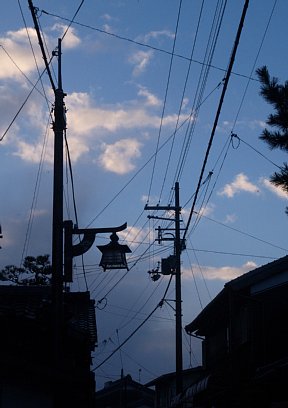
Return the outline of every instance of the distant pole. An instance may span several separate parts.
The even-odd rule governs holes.
[[[175,236],[172,238],[164,238],[161,233],[161,238],[158,237],[158,242],[165,241],[174,241],[174,254],[176,259],[175,276],[175,314],[176,326],[175,330],[176,336],[175,354],[176,364],[176,393],[179,394],[182,392],[183,384],[183,380],[182,376],[183,368],[182,339],[182,315],[181,280],[181,251],[182,249],[180,233],[180,217],[181,211],[179,195],[179,183],[175,182],[175,206],[162,206],[158,205],[154,206],[145,205],[145,210],[159,210],[170,211],[174,210],[175,216]],[[147,217],[150,218],[166,219],[168,218],[149,216]],[[166,229],[158,228],[158,233]]]
[[[182,308],[181,285],[181,249],[180,226],[180,216],[181,208],[179,202],[179,184],[177,181],[175,184],[175,248],[176,264],[175,287],[176,311],[176,393],[179,394],[182,392],[183,385],[182,374],[183,368],[182,345]]]

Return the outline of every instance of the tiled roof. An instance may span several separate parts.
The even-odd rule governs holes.
[[[234,291],[247,289],[253,285],[267,279],[272,276],[288,272],[288,256],[286,256],[257,268],[240,276],[239,277],[228,282],[221,291],[199,314],[190,324],[186,325],[185,329],[187,333],[192,333],[198,329],[199,329],[199,325],[202,325],[204,321],[208,324],[208,317],[211,310],[215,311],[217,308],[217,315],[224,317],[227,312],[227,303],[228,293],[231,288]]]
[[[51,317],[52,312],[51,287],[23,286],[0,286],[0,318],[23,318],[29,320],[33,320],[38,324],[47,324],[47,317]],[[69,293],[64,293],[64,310],[65,322],[71,334],[81,338],[85,338],[90,344],[91,349],[93,349],[97,340],[96,319],[95,315],[94,300],[91,300],[89,292],[73,292]]]

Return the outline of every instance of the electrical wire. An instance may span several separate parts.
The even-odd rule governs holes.
[[[153,161],[152,171],[149,188],[148,193],[148,197],[147,202],[149,202],[155,171],[156,164],[160,141],[163,123],[167,100],[170,81],[172,70],[173,63],[174,59],[174,55],[176,43],[179,24],[181,9],[182,4],[182,0],[180,0],[178,8],[178,12],[177,17],[175,33],[172,50],[169,67],[168,72],[168,76],[166,84],[165,94],[164,99],[161,116],[160,123],[157,140],[156,149],[154,157],[154,163]]]
[[[170,56],[173,55],[171,51],[166,50],[147,44],[132,39],[127,37],[123,36],[86,24],[74,20],[72,23],[81,27],[89,29],[115,38],[121,40],[143,47],[166,54]],[[41,12],[52,17],[55,17],[59,19],[70,23],[72,20],[69,19],[63,16],[58,15],[47,11],[42,9]],[[180,58],[187,61],[190,61],[190,58],[180,54],[174,52],[174,57]],[[226,72],[226,69],[216,66],[211,64],[210,67],[219,71]],[[248,78],[248,76],[243,74],[238,73],[233,71],[232,74],[244,78]],[[202,66],[206,64],[201,61],[193,59],[192,62],[198,64]],[[255,78],[252,78],[253,81],[259,82],[259,79]]]
[[[199,179],[194,199],[188,220],[187,224],[187,228],[183,235],[183,240],[184,242],[190,225],[191,220],[194,210],[198,195],[208,158],[215,134],[216,129],[218,122],[224,99],[228,85],[236,54],[241,34],[246,14],[249,2],[249,0],[245,0],[245,4],[244,5],[240,22],[238,28],[235,41],[230,60],[224,84],[216,115],[213,127],[209,141],[204,160]]]
[[[40,77],[30,91],[18,110],[12,119],[10,123],[0,138],[0,142],[4,140],[5,137],[16,120],[22,110],[26,104],[37,85],[40,80]],[[42,73],[41,77],[42,77],[45,71],[45,69]]]
[[[213,23],[209,35],[208,43],[206,47],[204,60],[208,63],[202,67],[200,74],[194,99],[193,105],[191,109],[191,117],[193,120],[189,121],[187,127],[184,141],[181,153],[179,160],[179,164],[176,173],[177,174],[175,179],[179,182],[184,170],[184,167],[192,141],[192,137],[194,133],[197,119],[202,102],[203,97],[210,69],[209,65],[213,58],[223,19],[226,7],[226,1],[221,4],[218,0],[217,8],[214,14]]]
[[[84,2],[84,0],[82,0],[76,11],[73,16],[71,22],[70,20],[69,24],[66,29],[64,33],[63,32],[62,40],[62,42],[65,37],[67,33],[74,21],[82,6]]]
[[[46,93],[41,92],[41,90],[37,88],[37,87],[32,81],[19,66],[6,49],[1,43],[0,46],[10,60],[13,64],[19,71],[27,81],[31,85],[32,85],[37,92],[46,100],[48,100],[49,103],[52,107],[52,102],[50,101],[49,100],[46,94]],[[44,74],[40,75],[39,76],[39,77],[43,75]]]
[[[234,132],[235,127],[242,107],[247,93],[250,82],[250,78],[252,78],[252,73],[254,72],[256,64],[266,37],[271,20],[278,0],[275,0],[267,23],[265,29],[261,42],[249,77],[243,95],[236,115],[232,127],[230,136],[227,140],[217,161],[213,168],[213,173],[218,161],[223,153],[224,149],[226,150],[224,156],[223,160],[212,189],[207,200],[206,205],[210,199],[218,181],[221,172],[223,168],[224,162],[226,160],[231,144],[234,149],[239,147],[241,140],[244,143],[268,161],[275,166],[280,169],[280,167],[257,150],[248,143],[243,140],[237,135]],[[239,142],[235,148],[234,141],[236,138]],[[227,148],[224,147],[227,146]]]
[[[203,215],[202,216],[202,217],[220,225],[224,227],[232,230],[239,233],[263,243],[264,243],[275,248],[288,252],[288,249],[286,248],[281,247],[259,238],[249,233],[241,231],[241,230],[235,228],[228,225],[215,220],[207,216]],[[195,213],[197,214],[196,210]]]
[[[79,225],[78,218],[78,216],[76,204],[75,191],[74,180],[72,166],[70,152],[67,137],[67,132],[65,128],[64,131],[64,138],[68,163],[69,170],[71,183],[72,197],[74,212],[77,227]],[[86,289],[88,292],[88,285],[86,276],[86,272],[84,262],[84,258],[82,253],[81,257],[82,263],[82,268]],[[80,236],[79,239],[80,241]]]
[[[191,250],[195,253],[196,252],[200,252],[216,254],[237,256],[253,258],[269,259],[273,260],[277,259],[276,257],[266,256],[267,255],[262,255],[239,253],[228,252],[222,251],[210,250],[204,249],[192,248]],[[186,247],[186,250],[189,251],[190,249],[191,248]]]
[[[32,230],[33,221],[34,219],[34,215],[37,203],[41,181],[45,153],[47,142],[47,137],[49,130],[50,119],[49,118],[47,124],[40,157],[36,179],[34,189],[32,201],[30,209],[28,223],[25,236],[23,248],[21,257],[20,266],[21,267],[23,263],[24,259],[28,255],[29,242]]]
[[[235,133],[234,132],[234,129],[236,125],[238,118],[244,102],[248,89],[252,75],[255,70],[256,64],[266,37],[274,11],[278,0],[275,0],[265,29],[258,51],[255,58],[254,63],[251,70],[241,101],[236,115],[235,118],[234,123],[231,130],[231,134]]]
[[[197,26],[190,56],[190,60],[188,65],[184,84],[182,93],[181,100],[177,116],[177,120],[176,122],[171,145],[169,155],[167,162],[166,168],[162,185],[159,198],[160,196],[159,202],[161,199],[162,195],[167,176],[169,166],[171,161],[173,149],[174,148],[175,138],[178,127],[179,122],[184,100],[191,69],[193,54],[194,56],[195,47],[198,36],[199,28],[203,10],[204,2],[204,0],[203,0],[201,4],[200,12],[199,14]]]
[[[162,299],[156,306],[143,322],[122,342],[119,346],[110,353],[108,357],[107,357],[99,364],[94,368],[92,368],[92,371],[95,371],[108,361],[113,355],[131,339],[138,331],[150,318],[160,306],[161,308],[168,290],[171,283],[172,277],[174,275],[171,275],[170,279]]]
[[[258,150],[252,146],[252,145],[247,142],[242,138],[240,138],[237,134],[233,133],[232,132],[231,138],[236,138],[239,142],[238,148],[240,146],[240,142],[244,143],[244,144],[250,148],[260,156],[262,157],[268,162],[274,166],[279,169],[281,169],[281,166],[280,166],[274,162]]]

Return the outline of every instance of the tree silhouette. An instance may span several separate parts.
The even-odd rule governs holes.
[[[256,73],[261,83],[260,95],[269,103],[273,106],[275,113],[269,115],[266,121],[267,125],[277,130],[272,131],[265,128],[260,137],[260,139],[267,143],[271,150],[277,148],[288,152],[288,80],[283,84],[279,84],[278,78],[270,76],[269,72],[266,66],[257,69]],[[285,161],[282,166],[279,167],[279,171],[274,173],[270,178],[270,181],[276,186],[280,187],[288,193],[288,166]],[[286,213],[288,216],[288,207],[286,207]]]
[[[51,283],[51,275],[52,271],[51,266],[48,254],[35,257],[31,256],[27,256],[24,261],[22,267],[17,267],[14,265],[8,265],[3,268],[0,272],[0,281],[9,281],[14,283],[18,285],[35,285],[39,286],[48,285]]]

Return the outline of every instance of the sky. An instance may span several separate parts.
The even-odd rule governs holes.
[[[79,291],[89,290],[95,302],[99,344],[92,358],[98,390],[105,382],[119,379],[121,371],[144,384],[161,375],[175,370],[175,282],[162,274],[155,283],[148,272],[157,268],[161,259],[173,254],[173,229],[165,232],[172,240],[158,244],[156,228],[173,228],[174,211],[147,211],[144,206],[173,206],[175,181],[180,185],[181,229],[187,226],[186,249],[181,253],[182,325],[190,323],[230,280],[287,254],[287,196],[269,182],[269,178],[287,158],[284,152],[269,149],[259,138],[271,109],[259,94],[260,86],[255,70],[264,65],[282,84],[287,78],[287,22],[288,4],[286,0],[258,0],[250,1],[220,113],[219,109],[225,79],[245,1],[187,0],[63,0],[34,0],[37,15],[54,81],[58,85],[58,59],[51,57],[58,44],[58,38],[62,38],[61,70],[67,118],[67,139],[72,166],[72,179],[66,150],[64,154],[64,219],[70,219],[81,228],[115,227],[127,222],[127,229],[119,233],[120,243],[128,245],[132,252],[127,256],[129,270],[104,271],[99,267],[100,253],[95,246],[109,243],[109,234],[98,234],[93,248],[84,255],[84,269],[81,258],[74,258],[74,280],[70,290]],[[27,0],[6,2],[0,25],[0,122],[1,188],[0,221],[2,228],[0,268],[10,264],[20,266],[26,255],[52,254],[53,148],[54,138],[51,122],[54,95],[44,65]],[[188,338],[183,330],[183,368],[201,365],[201,344],[199,340]],[[192,218],[190,213],[202,169],[203,173]],[[73,207],[72,180],[74,188],[77,219]],[[168,287],[163,306],[156,308]],[[148,217],[170,218],[171,222]]]

